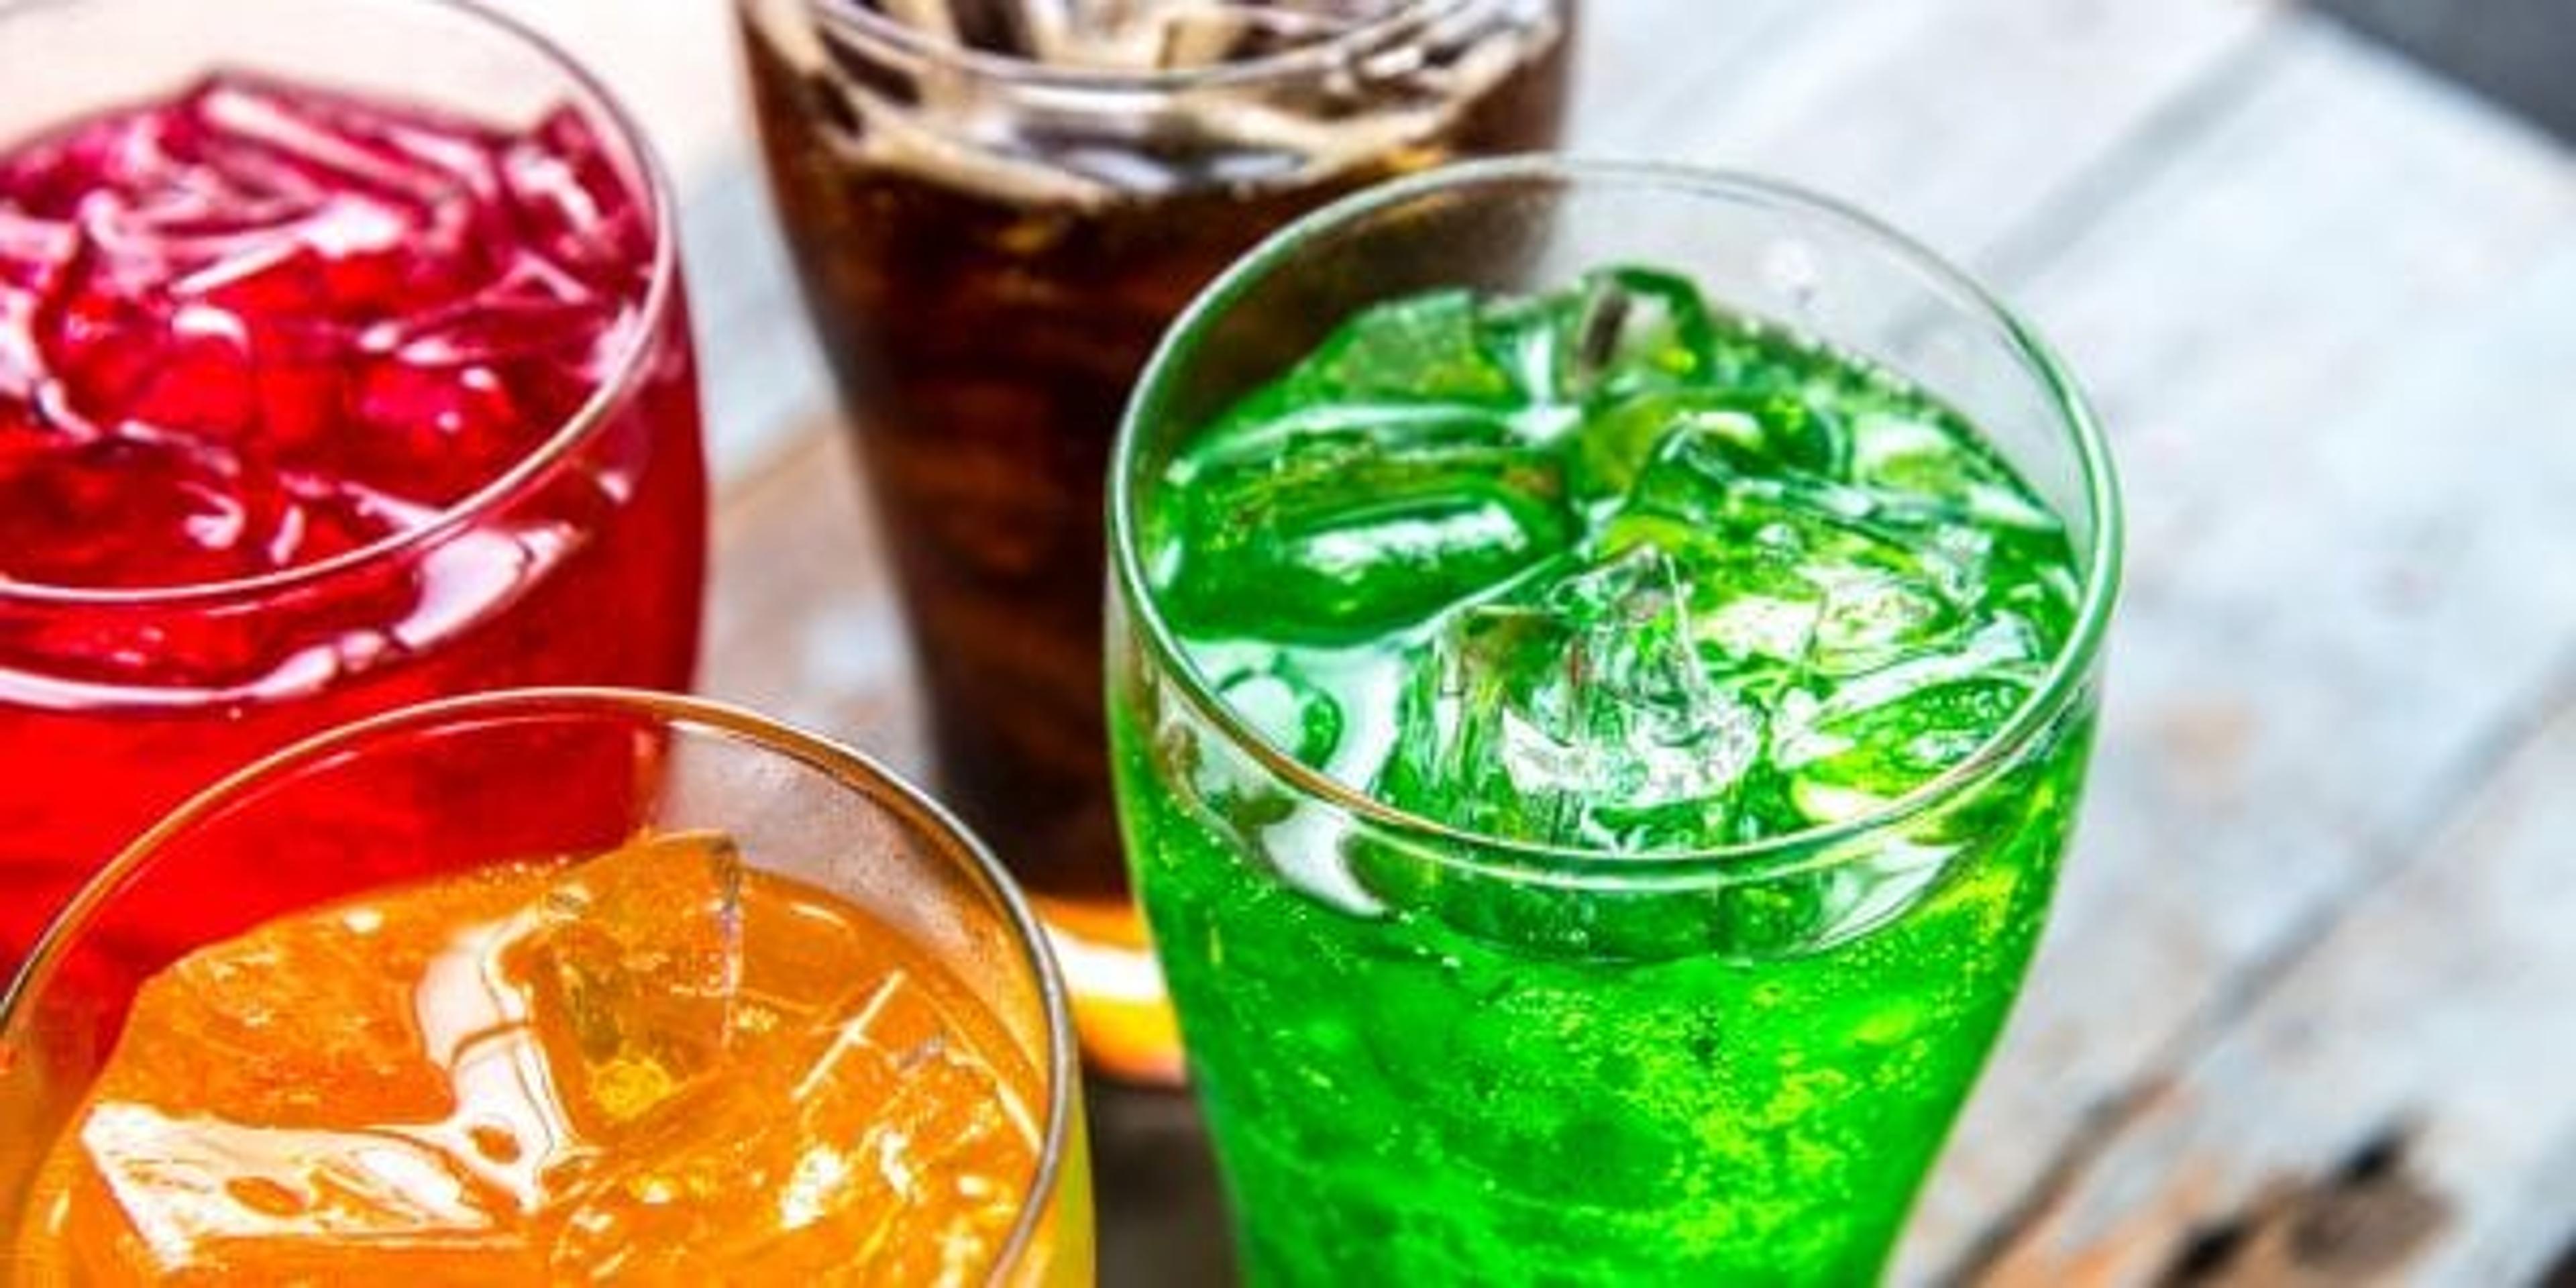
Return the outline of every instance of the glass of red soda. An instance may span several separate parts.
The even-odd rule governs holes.
[[[146,824],[224,773],[315,730],[436,696],[493,688],[572,683],[684,688],[695,665],[705,558],[705,467],[671,192],[630,120],[590,76],[514,22],[456,0],[48,0],[0,6],[0,979],[63,900]]]

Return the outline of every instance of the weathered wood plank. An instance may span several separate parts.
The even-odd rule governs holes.
[[[2036,4],[2023,0],[1956,0],[1898,5],[1842,0],[1808,6],[1799,21],[1752,30],[1756,56],[1708,66],[1690,42],[1741,26],[1733,5],[1698,7],[1638,54],[1639,67],[1604,74],[1594,91],[1642,105],[1597,142],[1615,150],[1754,170],[1787,178],[1854,202],[1951,255],[1978,263],[2011,238],[2086,212],[2058,208],[2083,190],[2083,181],[2213,76],[2281,16],[2273,7],[2250,0],[2079,0]]]
[[[1741,94],[1744,86],[1788,53],[1808,49],[1803,36],[1844,0],[1732,0],[1719,12],[1701,0],[1579,0],[1581,27],[1570,134],[1574,150],[1654,156],[1654,142],[1669,131],[1676,115],[1719,111]]]
[[[2567,1091],[2576,1060],[2576,934],[2576,791],[2576,705],[2563,690],[2557,714],[2514,754],[2464,819],[2299,960],[2238,1025],[2120,1130],[2076,1186],[2057,1196],[1985,1279],[1998,1287],[2150,1283],[2189,1256],[2206,1284],[2225,1285],[2407,1283],[2477,1285],[2537,1284],[2576,1232],[2576,1101]],[[2576,321],[2576,257],[2570,258],[2555,323],[2562,338]]]
[[[2091,381],[2119,441],[2133,514],[2131,577],[2089,817],[2029,997],[1919,1221],[1910,1277],[1952,1265],[1999,1196],[2031,1192],[2065,1148],[2148,1093],[2354,895],[2412,852],[2520,716],[2576,631],[2576,515],[2561,503],[2576,473],[2563,427],[2576,421],[2568,308],[2548,324],[2498,315],[2529,290],[2566,289],[2541,271],[2576,247],[2576,165],[2537,136],[2331,30],[2306,20],[2277,34],[2241,108],[2218,117],[2018,292]]]
[[[683,206],[684,254],[691,293],[710,459],[719,489],[757,475],[773,461],[798,449],[798,435],[826,433],[832,419],[833,395],[823,356],[802,306],[783,239],[757,158],[739,151],[704,170]]]
[[[750,137],[748,102],[736,83],[738,58],[732,31],[732,0],[483,0],[556,40],[595,72],[639,119],[684,191],[741,153]]]
[[[927,762],[906,640],[875,522],[846,435],[825,423],[797,436],[791,449],[734,488],[717,518],[704,660],[699,671],[701,691],[851,740],[907,775],[917,775]]]

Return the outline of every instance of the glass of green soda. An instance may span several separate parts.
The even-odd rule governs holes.
[[[1364,192],[1290,227],[1230,269],[1177,323],[1134,394],[1113,469],[1110,709],[1122,826],[1228,1187],[1247,1277],[1259,1285],[1853,1284],[1875,1280],[2025,976],[2078,808],[2120,558],[2119,500],[2102,433],[2059,361],[1970,278],[1869,217],[1777,184],[1715,172],[1527,158],[1446,168]]]

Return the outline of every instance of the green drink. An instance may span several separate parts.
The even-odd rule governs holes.
[[[2042,925],[2092,732],[2091,663],[2108,605],[2115,528],[2099,441],[2041,352],[1926,256],[1835,210],[1737,181],[1520,163],[1437,175],[1317,216],[1220,282],[1150,372],[1127,435],[1116,515],[1126,615],[1113,662],[1113,738],[1132,859],[1231,1189],[1248,1270],[1262,1284],[1856,1283],[1873,1279],[2004,1017]]]

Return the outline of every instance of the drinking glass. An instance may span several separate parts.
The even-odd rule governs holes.
[[[1131,904],[1110,801],[1099,699],[1103,480],[1120,409],[1155,340],[1186,301],[1230,260],[1293,216],[1369,183],[1459,157],[1551,146],[1561,120],[1576,0],[1368,0],[1336,5],[1038,3],[1034,0],[740,0],[755,102],[775,193],[808,304],[849,408],[927,688],[936,785],[1024,881],[1064,952],[1089,1055],[1101,1069],[1149,1081],[1177,1073],[1169,1016]]]
[[[180,956],[299,910],[453,872],[608,850],[637,835],[713,830],[727,834],[748,866],[848,901],[964,986],[1039,1084],[1027,1107],[1042,1141],[1024,1209],[986,1280],[996,1286],[1091,1283],[1090,1195],[1076,1050],[1060,977],[1024,901],[986,850],[942,808],[856,752],[737,709],[692,699],[625,690],[549,689],[474,695],[377,716],[282,750],[187,802],[104,868],[50,928],[0,1007],[0,1232],[15,1227],[30,1174],[111,1052],[138,983]],[[232,890],[233,898],[206,900],[205,889]]]
[[[350,91],[463,119],[521,127],[564,107],[596,141],[642,215],[646,292],[575,411],[463,499],[358,549],[246,579],[122,588],[0,580],[0,970],[13,969],[53,910],[141,829],[223,774],[302,736],[370,713],[477,689],[558,683],[686,688],[696,663],[705,557],[706,504],[699,410],[671,189],[632,121],[588,73],[512,20],[456,0],[230,0],[218,14],[191,0],[49,0],[0,8],[0,142],[33,141],[74,118],[167,96],[219,69]],[[356,371],[267,363],[248,375],[260,391],[363,409],[370,388]],[[257,899],[256,891],[209,886],[195,895],[211,903]],[[22,300],[0,279],[0,325]],[[198,370],[165,363],[164,382],[199,380]],[[14,439],[0,451],[0,478],[14,465]],[[10,355],[0,350],[0,393],[12,378]]]
[[[1264,1284],[1860,1283],[1874,1279],[2004,1019],[2039,935],[2082,782],[2119,559],[2119,509],[2103,438],[2065,372],[2038,340],[1967,277],[1866,216],[1774,184],[1723,174],[1530,158],[1455,167],[1376,188],[1297,223],[1240,261],[1190,307],[1158,351],[1130,407],[1112,476],[1112,752],[1134,876],[1170,985],[1252,1281]],[[1639,265],[1696,280],[1714,306],[1884,366],[1960,411],[2063,520],[2083,582],[2069,638],[2001,731],[1945,773],[1848,821],[1756,843],[1626,855],[1479,836],[1393,807],[1313,769],[1226,702],[1185,651],[1157,596],[1144,535],[1176,452],[1363,308],[1445,287],[1530,295],[1607,265]],[[1399,712],[1344,707],[1341,728],[1385,730]]]

